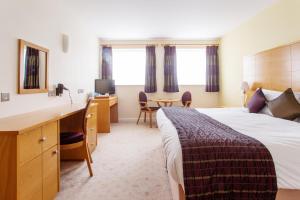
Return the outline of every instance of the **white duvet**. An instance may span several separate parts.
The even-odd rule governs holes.
[[[273,158],[275,165],[278,187],[282,189],[300,189],[300,123],[295,122],[272,117],[264,114],[255,114],[249,113],[245,108],[214,108],[212,109],[196,109],[199,111],[215,119],[239,132],[257,139],[267,147]],[[182,154],[181,147],[176,129],[171,122],[165,115],[163,111],[159,110],[157,113],[157,120],[158,126],[161,132],[164,150],[166,155],[168,172],[175,181],[184,187],[182,160]]]

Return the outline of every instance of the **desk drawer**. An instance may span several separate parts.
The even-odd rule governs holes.
[[[42,127],[42,139],[44,140],[43,143],[43,151],[45,151],[52,147],[58,143],[58,127],[57,122],[52,122],[54,123],[47,124],[47,125]]]
[[[117,104],[118,101],[117,98],[111,98],[109,101],[109,105],[110,107],[116,104]]]
[[[42,156],[38,156],[38,157],[28,162],[20,168],[20,200],[41,200],[43,197],[42,193],[43,189],[42,176]]]
[[[26,132],[19,135],[18,136],[19,148],[20,160],[20,164],[22,165],[36,157],[41,154],[42,150],[42,133],[41,128],[39,128],[32,131]]]
[[[43,200],[52,200],[56,197],[55,196],[58,191],[58,148],[59,147],[55,146],[43,153]]]

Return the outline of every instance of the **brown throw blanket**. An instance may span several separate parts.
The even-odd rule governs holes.
[[[184,182],[186,199],[213,200],[223,199],[230,200],[275,200],[277,189],[276,173],[272,157],[269,151],[262,143],[255,139],[240,133],[206,115],[201,113],[194,109],[179,108],[171,107],[169,108],[162,108],[165,114],[173,124],[177,130],[182,149]]]

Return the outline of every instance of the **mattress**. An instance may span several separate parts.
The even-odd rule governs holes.
[[[209,109],[197,109],[198,111],[203,113],[243,134],[247,135],[256,139],[265,145],[272,155],[275,166],[278,188],[285,189],[300,189],[300,123],[295,122],[272,117],[268,115],[250,113],[244,108],[211,108]],[[184,187],[183,175],[182,156],[181,147],[177,132],[171,121],[167,118],[162,110],[157,111],[157,121],[162,137],[163,146],[166,156],[166,160],[168,172],[173,179]]]

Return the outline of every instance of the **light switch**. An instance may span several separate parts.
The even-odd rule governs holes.
[[[56,90],[49,90],[48,93],[48,97],[56,97]]]
[[[10,94],[8,93],[1,93],[1,102],[5,102],[10,100]]]
[[[78,89],[77,92],[79,94],[84,93],[84,89]]]

